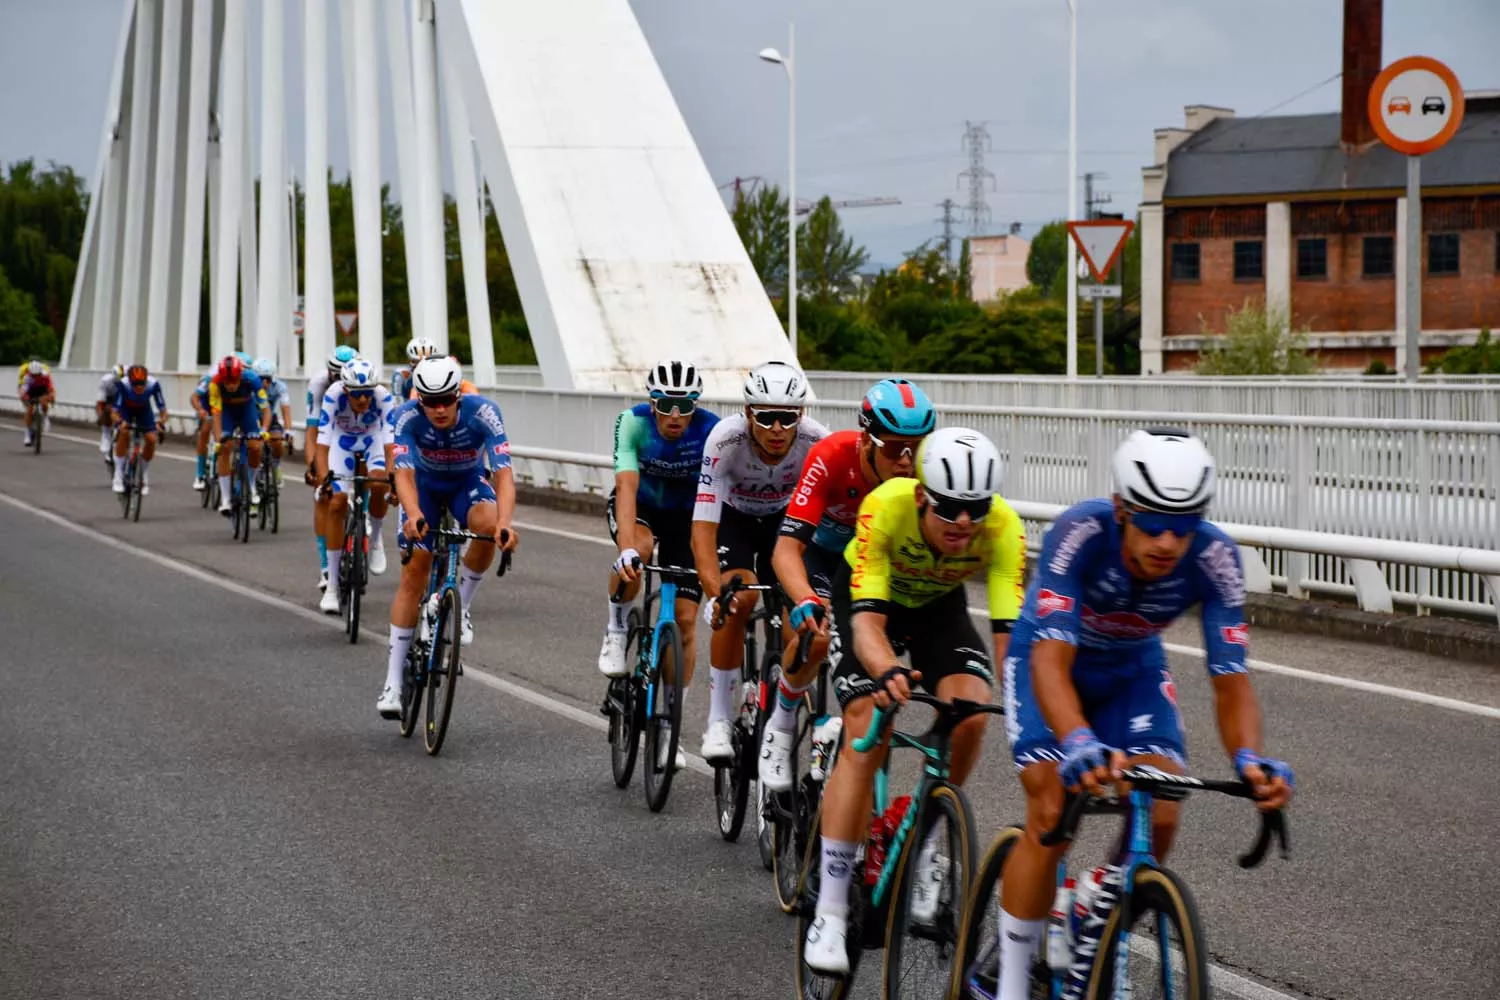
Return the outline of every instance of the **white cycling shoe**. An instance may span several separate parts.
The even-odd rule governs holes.
[[[339,597],[336,589],[330,587],[324,590],[319,603],[319,608],[324,614],[333,615],[338,615],[341,611]]]
[[[377,702],[377,711],[383,719],[399,719],[401,712],[401,702],[399,688],[387,684]]]
[[[472,645],[474,637],[474,631],[469,610],[465,609],[462,613],[461,624],[461,637],[460,635],[461,646],[468,646]]]
[[[613,679],[625,676],[627,672],[626,658],[627,632],[606,631],[597,660],[598,669],[605,677]]]
[[[829,975],[847,975],[850,969],[847,950],[847,921],[845,917],[827,913],[819,913],[809,928],[804,940],[803,961],[815,971]]]
[[[382,545],[377,544],[371,547],[368,554],[369,558],[369,568],[371,573],[375,575],[382,575],[386,572],[387,566],[387,561]]]
[[[704,733],[701,746],[701,756],[710,763],[726,761],[733,757],[731,726],[728,720],[719,720],[710,723]]]
[[[768,725],[764,731],[758,768],[758,779],[769,791],[782,792],[790,790],[792,783],[791,758],[794,734],[780,730]]]

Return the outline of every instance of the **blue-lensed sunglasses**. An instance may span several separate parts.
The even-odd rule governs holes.
[[[1169,531],[1180,538],[1188,536],[1197,530],[1202,520],[1202,514],[1171,514],[1138,510],[1126,507],[1129,522],[1146,535],[1155,538]]]

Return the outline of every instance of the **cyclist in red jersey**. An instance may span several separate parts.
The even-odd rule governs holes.
[[[769,791],[786,791],[790,786],[789,760],[796,718],[795,708],[804,691],[814,683],[828,645],[827,625],[815,614],[831,602],[835,578],[865,495],[888,479],[913,476],[915,452],[921,440],[935,428],[935,411],[925,392],[906,379],[888,379],[874,385],[864,397],[859,418],[860,429],[836,432],[814,445],[806,458],[798,485],[790,501],[773,556],[773,568],[791,607],[790,624],[800,632],[814,634],[806,664],[796,674],[789,671],[796,647],[787,647],[776,707],[763,738],[759,777]]]

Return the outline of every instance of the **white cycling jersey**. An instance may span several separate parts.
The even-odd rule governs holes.
[[[317,444],[331,446],[350,439],[370,443],[361,447],[383,448],[389,441],[388,418],[398,404],[387,387],[376,385],[373,402],[360,414],[353,410],[343,383],[338,381],[323,393]]]
[[[786,456],[772,466],[763,462],[753,446],[748,419],[741,413],[722,418],[710,433],[704,445],[702,469],[693,520],[719,523],[721,506],[725,503],[746,516],[761,517],[784,511],[798,482],[805,459],[812,446],[830,433],[827,427],[805,415],[799,423],[795,441]]]
[[[113,402],[120,382],[112,369],[102,377],[98,389],[98,402]]]
[[[307,385],[307,407],[306,426],[310,428],[316,428],[320,426],[324,396],[329,387],[331,380],[326,368],[309,377]]]

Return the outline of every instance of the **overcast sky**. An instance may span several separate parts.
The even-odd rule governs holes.
[[[985,161],[996,182],[986,195],[994,232],[1019,221],[1028,235],[1044,222],[1065,216],[1067,204],[1068,24],[1066,0],[631,0],[638,18],[717,184],[755,175],[784,185],[786,170],[786,90],[782,71],[755,58],[763,46],[785,47],[788,21],[797,19],[799,194],[805,197],[898,196],[900,206],[846,210],[845,224],[879,264],[899,262],[902,252],[939,233],[942,199],[968,200],[958,174],[969,165],[962,144],[965,120],[985,124],[992,139]],[[1153,128],[1181,124],[1183,105],[1203,103],[1232,107],[1240,114],[1330,112],[1338,107],[1343,0],[1079,0],[1079,170],[1105,173],[1097,185],[1112,197],[1111,209],[1132,214],[1140,193],[1140,168],[1150,162]],[[121,0],[0,0],[0,162],[30,157],[67,163],[92,179],[124,7]],[[1500,89],[1500,0],[1385,0],[1384,59],[1423,53],[1447,62],[1467,90]],[[288,95],[301,94],[300,1],[288,0]],[[342,87],[335,75],[329,89],[336,131],[330,149],[336,171],[344,170]],[[301,116],[293,109],[288,118],[291,162],[301,164]],[[386,177],[395,182],[394,154],[386,148]],[[335,2],[330,36],[338,38]]]

